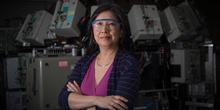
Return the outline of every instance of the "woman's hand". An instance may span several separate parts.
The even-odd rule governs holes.
[[[121,96],[105,96],[103,97],[97,97],[97,99],[95,103],[96,103],[96,105],[102,108],[104,108],[112,110],[124,110],[128,109],[127,105],[124,103],[128,101],[127,99]]]
[[[67,91],[79,94],[82,94],[79,86],[75,81],[71,82],[68,82],[66,86],[67,86]]]

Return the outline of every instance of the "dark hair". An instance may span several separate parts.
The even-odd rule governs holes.
[[[132,41],[131,40],[129,36],[129,29],[128,25],[127,18],[125,15],[125,14],[119,5],[115,4],[103,4],[101,5],[100,5],[92,15],[89,21],[88,28],[88,30],[87,34],[89,38],[88,52],[90,53],[98,50],[99,49],[94,37],[92,25],[92,23],[96,18],[99,14],[105,11],[111,11],[114,16],[115,16],[117,20],[120,24],[120,28],[121,32],[119,38],[119,48],[122,49],[129,49],[129,43],[130,45],[132,44],[128,42]]]

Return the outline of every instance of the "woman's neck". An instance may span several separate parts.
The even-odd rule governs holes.
[[[104,65],[112,63],[115,57],[117,50],[117,48],[113,48],[115,49],[100,49],[100,52],[97,56],[97,62],[100,64]]]
[[[99,56],[99,58],[103,59],[107,59],[112,57],[113,55],[114,57],[116,53],[118,48],[100,48],[100,52],[98,56]]]

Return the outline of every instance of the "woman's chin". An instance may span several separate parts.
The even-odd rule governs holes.
[[[108,48],[113,46],[113,44],[111,43],[103,43],[98,46]]]

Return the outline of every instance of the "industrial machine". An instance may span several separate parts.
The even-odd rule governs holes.
[[[200,27],[200,23],[198,18],[195,14],[195,13],[190,6],[188,2],[184,2],[176,6],[170,6],[165,9],[164,10],[160,15],[161,15],[162,23],[163,28],[169,42],[173,41],[174,40],[186,40],[192,38],[198,34],[196,30],[197,29]]]
[[[26,97],[26,92],[24,91],[7,91],[6,94],[6,100],[7,106],[7,110],[26,110],[26,99],[25,101]]]
[[[29,59],[28,58],[26,53],[26,56],[10,57],[6,58],[5,62],[6,64],[5,68],[7,85],[6,94],[6,106],[7,110],[22,110],[26,109],[26,94],[25,90],[26,78],[26,74],[28,66]]]
[[[54,31],[58,36],[73,37],[78,37],[80,35],[80,31],[78,27],[78,24],[81,18],[85,15],[86,11],[86,9],[84,5],[78,0],[64,0],[63,2],[60,0],[58,0],[53,17],[50,27],[50,30]]]
[[[171,67],[172,73],[171,82],[176,83],[193,83],[201,81],[202,78],[201,67],[200,55],[199,50],[193,49],[172,49],[171,52]]]
[[[154,39],[158,40],[161,36],[163,34],[163,30],[162,28],[160,19],[157,8],[155,5],[133,5],[131,9],[128,14],[128,18],[130,26],[131,32],[131,34],[133,41],[140,40],[147,40],[145,39],[156,40]]]
[[[68,77],[74,67],[76,62],[78,61],[80,57],[74,56],[76,57],[71,56],[67,56],[51,57],[41,56],[43,57],[37,57],[33,58],[31,62],[28,70],[27,79],[27,107],[28,110],[51,110],[60,109],[58,103],[58,97],[59,93],[63,87],[64,87]]]
[[[16,38],[16,40],[22,43],[23,43],[24,46],[33,45],[44,45],[44,39],[46,39],[48,35],[48,28],[50,24],[51,18],[52,20],[52,15],[46,11],[44,10],[40,10],[33,14],[28,14],[23,25],[18,34]]]
[[[7,82],[7,88],[10,89],[16,89],[25,88],[25,74],[23,70],[28,68],[23,66],[25,65],[20,64],[23,62],[21,61],[25,61],[20,57],[13,57],[11,58],[7,58],[6,61],[6,66]],[[26,64],[25,66],[27,66]]]

